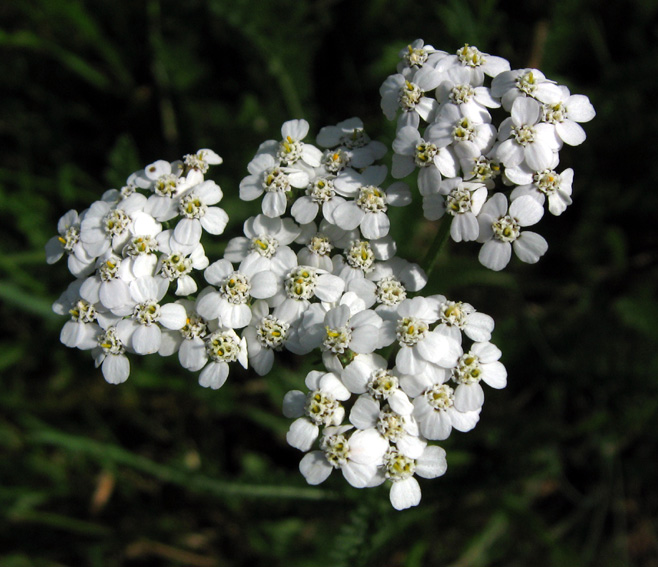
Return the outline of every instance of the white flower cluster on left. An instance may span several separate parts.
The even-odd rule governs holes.
[[[223,195],[219,185],[203,178],[210,166],[221,163],[221,158],[213,150],[203,149],[177,162],[158,161],[130,175],[121,190],[111,189],[80,214],[72,209],[59,220],[58,234],[46,244],[47,263],[54,263],[66,254],[70,272],[77,278],[52,306],[57,313],[70,316],[60,335],[61,341],[71,348],[90,349],[106,380],[111,383],[121,383],[129,377],[130,367],[126,353],[147,354],[171,350],[169,333],[185,329],[191,324],[184,301],[168,302],[164,299],[172,286],[174,295],[187,296],[198,291],[193,271],[205,269],[209,263],[200,240],[203,231],[216,235],[223,233],[228,220],[226,212],[217,206]]]

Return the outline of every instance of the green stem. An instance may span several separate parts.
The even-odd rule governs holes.
[[[444,217],[439,226],[433,242],[428,250],[426,255],[421,264],[426,273],[428,280],[436,265],[441,251],[448,237],[451,223],[451,219]]]

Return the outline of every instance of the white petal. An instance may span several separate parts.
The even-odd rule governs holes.
[[[418,505],[421,499],[421,492],[419,484],[414,477],[409,477],[409,478],[393,482],[390,491],[390,500],[393,507],[397,510],[403,510]]]
[[[322,452],[318,451],[314,451],[304,456],[299,465],[300,471],[305,478],[308,484],[317,485],[321,483],[329,477],[333,469],[332,465],[327,460]]]
[[[527,263],[536,263],[546,252],[548,248],[548,244],[542,236],[536,233],[529,231],[524,231],[518,239],[514,241],[513,245],[515,253],[520,260]]]
[[[292,423],[286,437],[288,443],[293,447],[305,452],[309,450],[319,433],[319,428],[308,419],[304,417],[301,417]]]

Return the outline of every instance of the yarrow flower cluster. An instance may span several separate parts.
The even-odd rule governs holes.
[[[573,171],[570,167],[559,172],[559,152],[565,144],[572,146],[581,144],[586,136],[581,124],[594,118],[595,110],[585,95],[571,95],[568,88],[548,79],[537,69],[511,70],[507,60],[479,51],[475,46],[465,45],[453,54],[438,51],[418,40],[402,51],[397,74],[389,76],[380,89],[382,108],[388,119],[397,120],[397,134],[393,144],[392,177],[402,180],[418,169],[418,186],[423,199],[423,211],[427,219],[436,220],[447,214],[451,217],[450,233],[454,242],[475,241],[482,243],[478,259],[485,267],[498,271],[508,266],[512,249],[521,261],[534,264],[547,252],[548,244],[540,234],[520,229],[539,223],[547,200],[550,214],[560,215],[571,202]]]
[[[421,498],[419,478],[431,479],[446,473],[446,453],[438,444],[454,431],[469,432],[478,422],[487,387],[504,388],[507,377],[500,350],[491,342],[494,320],[467,303],[436,295],[420,296],[428,278],[421,267],[398,256],[391,232],[390,208],[410,205],[413,193],[403,179],[416,170],[425,218],[449,223],[453,241],[481,241],[480,262],[495,271],[506,267],[513,251],[524,262],[535,263],[548,247],[541,235],[524,229],[540,221],[546,203],[551,214],[561,214],[571,201],[572,169],[556,172],[560,147],[582,143],[585,134],[579,123],[592,119],[594,111],[588,100],[547,79],[537,70],[510,71],[508,62],[466,45],[451,56],[417,40],[401,52],[397,72],[382,84],[382,109],[387,117],[398,121],[391,175],[381,160],[388,148],[369,137],[358,117],[320,129],[314,144],[307,140],[309,125],[303,118],[283,123],[280,139],[264,141],[247,167],[248,174],[238,185],[241,200],[260,200],[260,213],[245,220],[242,234],[227,241],[223,257],[210,263],[202,243],[204,233],[221,236],[228,222],[220,187],[205,175],[223,159],[207,148],[173,162],[159,160],[130,175],[121,189],[111,189],[82,213],[71,210],[59,220],[58,235],[46,244],[47,261],[52,264],[65,255],[74,280],[52,308],[68,318],[59,337],[66,346],[90,351],[108,383],[123,383],[130,374],[129,355],[176,355],[182,367],[197,374],[201,386],[219,390],[237,364],[264,377],[274,366],[277,353],[283,350],[302,356],[318,351],[322,365],[305,376],[304,387],[285,394],[282,413],[292,420],[286,441],[304,453],[299,470],[310,484],[320,484],[337,468],[350,485],[361,489],[389,483],[391,504],[398,510],[417,505]],[[492,113],[510,113],[495,127]]]

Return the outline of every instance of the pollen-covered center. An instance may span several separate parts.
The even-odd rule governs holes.
[[[365,146],[371,142],[370,138],[365,132],[363,128],[354,128],[351,133],[347,133],[343,135],[340,139],[339,144],[349,149],[361,148]]]
[[[464,104],[470,101],[475,95],[475,91],[470,84],[464,84],[460,85],[455,85],[451,90],[449,94],[449,99],[452,103],[457,105]]]
[[[422,140],[415,146],[414,153],[414,163],[420,167],[426,167],[431,166],[434,162],[434,157],[438,154],[438,150],[437,146],[431,143]]]
[[[119,277],[119,267],[121,263],[121,259],[116,256],[112,256],[109,258],[99,266],[98,271],[100,277],[103,282],[107,282]]]
[[[280,142],[277,154],[277,158],[282,162],[288,165],[291,165],[301,158],[304,144],[300,141],[296,140],[289,136]]]
[[[306,190],[306,194],[311,198],[311,200],[319,205],[321,205],[331,200],[335,195],[333,180],[328,177],[322,177],[310,182]]]
[[[250,295],[251,284],[248,277],[238,272],[234,272],[225,278],[219,289],[220,293],[229,303],[236,304],[243,304],[249,301]]]
[[[521,125],[512,127],[512,134],[517,143],[522,146],[526,146],[534,142],[536,133],[535,128],[531,126],[527,125]]]
[[[197,314],[188,316],[188,317],[184,326],[179,330],[184,339],[190,340],[196,338],[203,338],[207,335],[208,327],[206,320]]]
[[[473,68],[481,66],[485,64],[486,60],[483,53],[479,51],[476,47],[466,44],[457,51],[457,56],[462,65],[471,67]]]
[[[210,359],[215,362],[232,362],[237,360],[240,350],[240,346],[235,334],[228,331],[216,331],[207,339],[206,346],[207,353]]]
[[[274,167],[267,170],[265,173],[262,185],[263,189],[267,192],[282,193],[288,191],[290,188],[290,182],[286,173],[278,167]]]
[[[535,76],[533,71],[529,71],[516,78],[515,82],[517,89],[529,96],[532,96],[536,90],[537,84]]]
[[[494,233],[494,237],[501,241],[510,243],[515,241],[520,235],[520,225],[514,218],[509,215],[506,215],[501,217],[492,224],[492,228]]]
[[[394,276],[387,276],[378,281],[375,294],[376,294],[376,299],[379,303],[390,306],[396,305],[402,302],[407,296],[406,290],[402,283]]]
[[[306,399],[304,409],[306,415],[317,425],[321,425],[328,426],[332,424],[334,420],[335,414],[341,407],[340,403],[331,395],[320,390],[315,390],[308,393]]]
[[[350,163],[350,154],[341,148],[338,148],[334,150],[328,150],[323,153],[322,164],[327,171],[334,174],[344,169]]]
[[[184,163],[187,168],[199,171],[204,174],[208,171],[210,165],[206,159],[207,152],[203,150],[199,150],[196,154],[188,154],[184,156]]]
[[[262,234],[251,239],[251,250],[266,258],[272,258],[278,249],[279,243],[277,239],[267,234]]]
[[[464,384],[471,384],[479,382],[482,377],[482,366],[481,368],[479,357],[469,352],[461,356],[456,367],[452,371],[452,377],[457,383]]]
[[[375,259],[374,252],[369,242],[367,241],[353,241],[346,253],[346,259],[348,264],[355,269],[359,269],[366,273],[370,272],[375,267],[373,266]]]
[[[278,350],[282,347],[288,336],[288,332],[290,327],[289,323],[282,321],[272,315],[268,315],[262,319],[256,330],[257,336],[260,342],[264,347],[276,350]]]
[[[121,341],[116,335],[116,331],[114,327],[110,327],[104,332],[99,335],[97,339],[99,347],[101,347],[105,354],[120,355],[125,352],[125,347]]]
[[[499,164],[484,156],[480,156],[474,161],[471,173],[472,176],[482,182],[491,179],[500,174],[500,166]]]
[[[549,195],[559,189],[561,182],[560,175],[553,170],[545,170],[540,172],[536,172],[533,177],[533,180],[538,190],[547,195]]]
[[[440,315],[440,319],[444,324],[461,328],[465,325],[467,313],[462,302],[447,301],[441,306]]]
[[[410,347],[415,345],[426,336],[429,328],[427,324],[421,320],[414,317],[405,317],[398,320],[396,327],[396,337],[399,342],[400,346],[405,346]]]
[[[325,336],[323,343],[324,348],[336,354],[342,354],[349,346],[352,336],[352,329],[347,326],[336,328],[331,328],[327,326],[325,329]]]
[[[83,323],[93,323],[96,319],[96,310],[92,304],[80,298],[73,307],[69,311],[72,321]]]
[[[161,258],[161,270],[162,276],[170,281],[174,280],[189,274],[193,268],[192,260],[183,254],[175,252]]]
[[[405,456],[396,449],[392,447],[389,448],[384,457],[385,474],[386,478],[395,481],[403,480],[413,476],[415,469],[416,461]]]
[[[325,456],[328,461],[334,468],[338,468],[347,463],[349,452],[349,444],[347,438],[341,434],[326,436],[321,440],[321,448],[325,454]]]
[[[405,422],[405,418],[386,405],[380,412],[376,427],[379,432],[382,436],[390,441],[395,442],[399,441],[406,433],[404,426]]]
[[[131,239],[131,240],[125,247],[123,251],[124,256],[134,256],[150,254],[158,250],[158,242],[152,237],[147,235],[145,236],[137,236]]]
[[[130,218],[122,209],[114,209],[107,213],[103,219],[103,227],[106,233],[112,237],[121,235],[127,228],[130,222]]]
[[[420,101],[425,92],[421,90],[419,86],[409,81],[405,81],[404,85],[400,89],[398,99],[401,108],[405,111],[412,111]]]
[[[476,133],[475,125],[466,117],[462,117],[456,124],[453,130],[452,134],[454,142],[459,142],[472,141],[475,139]]]
[[[133,312],[133,318],[139,323],[143,325],[149,326],[156,322],[160,316],[161,310],[160,305],[155,301],[146,301],[136,305]]]
[[[313,297],[318,278],[317,273],[313,268],[306,266],[299,266],[289,272],[285,281],[285,289],[288,297],[292,299],[299,300],[303,299],[308,300]]]
[[[398,378],[386,369],[375,369],[372,373],[367,383],[366,388],[367,393],[376,399],[386,399],[399,388],[399,383]]]
[[[414,48],[410,45],[408,45],[407,51],[404,53],[403,58],[406,63],[409,67],[413,66],[422,67],[428,58],[428,54],[426,50],[422,48]]]
[[[424,394],[425,398],[429,405],[435,409],[440,411],[450,409],[454,404],[454,389],[445,384],[435,384],[426,390]]]
[[[205,215],[208,207],[193,193],[182,197],[179,206],[180,213],[185,217],[189,219],[199,219]]]
[[[320,256],[326,256],[330,254],[333,248],[332,244],[328,238],[320,233],[319,233],[312,237],[310,241],[307,245],[307,248],[312,252]]]
[[[471,212],[473,204],[472,196],[472,192],[465,188],[460,186],[452,190],[446,199],[446,209],[448,213],[454,216],[455,215]]]
[[[163,197],[173,197],[176,193],[178,188],[179,178],[174,174],[169,173],[161,176],[154,182],[153,189],[154,193]]]
[[[558,102],[558,103],[550,105],[543,105],[542,109],[543,111],[543,120],[548,123],[555,124],[561,123],[568,118],[568,114],[566,106],[562,102]]]
[[[58,239],[66,253],[70,254],[78,243],[80,239],[80,233],[79,228],[74,226],[70,226],[65,232],[63,236],[59,236]]]
[[[387,210],[386,195],[379,187],[371,186],[362,186],[359,191],[359,196],[356,201],[357,205],[364,211],[373,213],[384,212]]]

